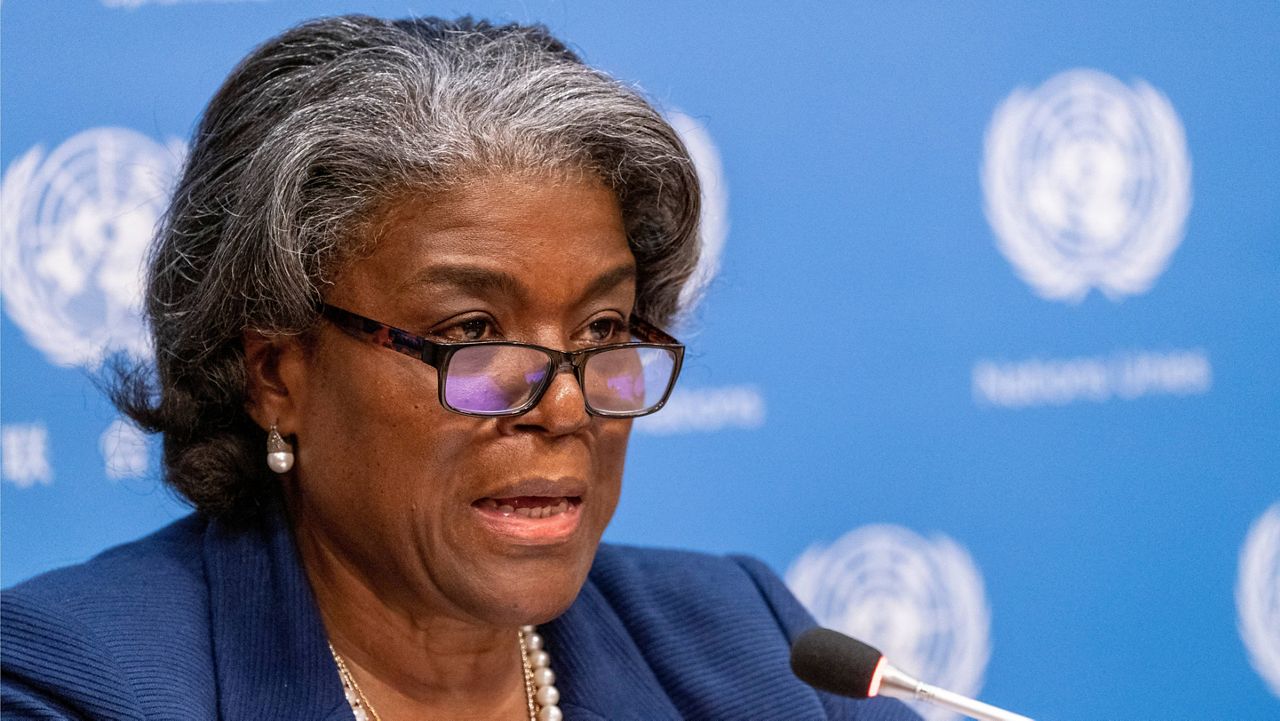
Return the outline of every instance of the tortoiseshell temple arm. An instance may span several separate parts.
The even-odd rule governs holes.
[[[320,303],[319,312],[338,327],[354,337],[401,353],[423,361],[435,367],[445,346],[404,330],[384,324],[361,315],[331,305]]]
[[[645,342],[666,345],[682,345],[678,340],[669,334],[633,313],[629,319],[630,330],[633,336]]]

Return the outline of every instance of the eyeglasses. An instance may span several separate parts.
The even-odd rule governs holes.
[[[431,340],[322,302],[320,309],[322,316],[353,337],[414,357],[437,369],[439,402],[448,410],[465,415],[489,417],[521,415],[536,406],[558,373],[572,369],[582,390],[587,411],[592,415],[617,418],[636,417],[656,412],[666,403],[682,365],[684,346],[672,336],[632,314],[628,327],[635,342],[605,345],[567,352],[515,341],[440,342]]]

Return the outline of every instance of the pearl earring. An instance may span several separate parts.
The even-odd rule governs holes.
[[[275,424],[271,424],[267,440],[267,463],[271,470],[279,474],[287,472],[292,468],[294,461],[294,455],[292,446],[282,438]]]

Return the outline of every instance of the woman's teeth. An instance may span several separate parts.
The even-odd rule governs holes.
[[[530,505],[523,503],[517,506],[490,498],[486,498],[481,502],[484,507],[495,510],[504,515],[516,514],[524,517],[537,519],[550,517],[565,512],[570,508],[570,501],[566,498],[561,498],[554,502],[550,499],[546,499],[545,504]]]
[[[515,508],[510,511],[502,511],[505,512],[514,512],[519,515],[532,518],[545,518],[559,514],[568,510],[569,505],[567,500],[562,499],[558,504],[550,506],[545,506],[529,508]]]

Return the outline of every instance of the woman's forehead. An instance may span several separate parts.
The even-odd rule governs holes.
[[[628,282],[634,287],[635,262],[630,250],[619,205],[613,192],[595,178],[530,179],[522,177],[494,176],[441,193],[409,195],[389,205],[372,231],[368,250],[338,278],[392,292],[465,290],[514,296],[535,292],[587,292]]]

